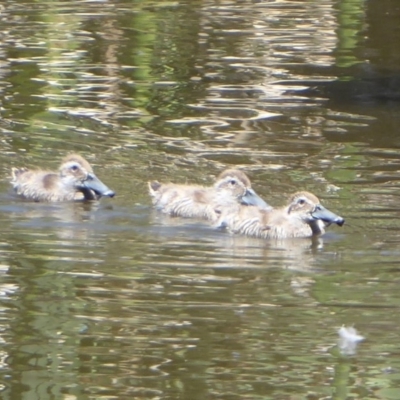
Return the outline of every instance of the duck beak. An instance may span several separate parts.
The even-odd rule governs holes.
[[[345,220],[341,217],[335,214],[324,207],[322,205],[318,204],[315,209],[311,214],[314,219],[316,219],[321,220],[329,225],[330,224],[334,223],[340,226],[344,224]]]
[[[271,209],[272,207],[268,204],[260,197],[257,194],[253,189],[247,189],[245,195],[242,197],[241,202],[242,204],[256,206],[263,209]]]
[[[86,189],[93,191],[96,195],[97,199],[103,196],[110,197],[114,197],[115,193],[96,177],[93,173],[89,173],[86,180],[82,183],[82,189]]]

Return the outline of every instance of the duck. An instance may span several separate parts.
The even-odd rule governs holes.
[[[237,204],[258,206],[261,209],[271,209],[272,207],[261,198],[257,194],[251,187],[251,183],[248,177],[243,171],[236,169],[227,169],[218,176],[213,186],[209,187],[197,185],[189,185],[170,183],[161,183],[157,181],[148,182],[149,193],[156,209],[171,216],[177,216],[187,218],[196,218],[208,220],[216,222],[219,217],[219,209],[221,205],[232,205]]]
[[[240,234],[265,239],[303,238],[322,235],[329,224],[336,224],[341,227],[345,222],[344,218],[330,211],[321,204],[317,196],[307,191],[301,191],[295,193],[290,197],[287,205],[281,208],[263,209],[256,206],[251,206],[245,207],[239,204],[231,207],[222,207],[219,218],[216,224],[217,228],[224,229],[236,234]]]
[[[114,197],[115,193],[96,177],[88,161],[78,154],[69,154],[63,159],[59,168],[58,172],[38,169],[16,168],[12,168],[11,175],[11,183],[15,192],[21,197],[27,200],[31,200],[37,202],[57,202],[75,200],[98,200],[101,196]]]

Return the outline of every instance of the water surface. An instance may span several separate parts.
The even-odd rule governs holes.
[[[0,254],[0,357],[1,393],[3,399],[359,399],[399,399],[398,333],[400,230],[398,201],[400,104],[399,81],[400,6],[394,0],[254,1],[123,1],[7,2],[1,8],[0,58],[1,144],[0,218],[2,226]],[[152,209],[146,183],[149,179],[210,184],[223,168],[237,166],[249,174],[258,193],[275,206],[284,204],[288,195],[298,190],[312,190],[329,209],[347,218],[344,228],[331,227],[324,238],[270,242],[226,234],[203,222],[162,216]],[[19,200],[10,192],[9,171],[12,166],[39,166],[56,169],[62,156],[74,150],[88,158],[100,179],[117,192],[117,197],[94,203],[39,204]],[[342,355],[337,347],[337,330],[342,326],[353,326],[367,339],[358,346],[354,355]]]

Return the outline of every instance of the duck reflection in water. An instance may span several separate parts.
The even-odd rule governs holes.
[[[217,223],[218,228],[226,228],[232,232],[265,239],[278,239],[308,237],[320,235],[324,233],[326,227],[333,223],[342,226],[345,221],[342,217],[338,216],[321,205],[319,199],[311,193],[303,191],[292,195],[286,207],[267,210],[256,207],[244,207],[239,205],[232,207],[223,207],[216,212],[220,212],[220,217]]]
[[[58,172],[53,172],[39,169],[31,170],[24,168],[12,168],[12,179],[11,183],[17,194],[26,199],[36,201],[55,202],[73,200],[96,200],[103,196],[112,197],[116,194],[96,177],[90,165],[82,156],[75,154],[70,154],[63,159]]]
[[[149,192],[156,209],[172,216],[179,216],[189,218],[198,218],[210,220],[216,222],[219,216],[216,211],[221,206],[230,206],[240,204],[246,206],[251,205],[256,206],[260,209],[273,209],[262,199],[261,199],[251,187],[251,182],[245,173],[239,170],[233,169],[224,170],[217,178],[213,187],[207,187],[196,185],[188,185],[169,183],[165,184],[154,181],[148,183]]]

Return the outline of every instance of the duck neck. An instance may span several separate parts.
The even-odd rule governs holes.
[[[313,235],[320,235],[324,233],[325,231],[325,225],[323,221],[319,219],[314,219],[310,221],[309,225],[313,233]]]

